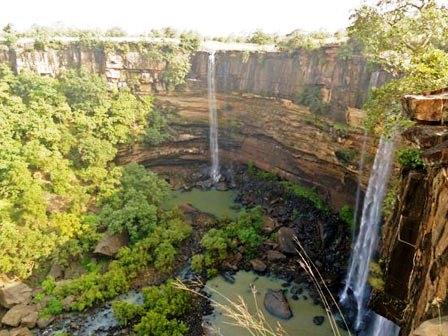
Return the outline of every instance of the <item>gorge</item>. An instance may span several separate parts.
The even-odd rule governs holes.
[[[150,56],[155,46],[123,41],[107,47],[69,43],[39,51],[24,45],[0,50],[0,61],[18,74],[37,73],[45,80],[55,77],[62,81],[67,70],[81,68],[104,79],[108,92],[129,92],[136,97],[130,111],[141,111],[145,97],[153,95],[152,106],[166,121],[157,124],[158,116],[145,116],[156,125],[150,141],[113,142],[118,147],[110,162],[112,170],[90,177],[101,180],[101,174],[115,177],[114,167],[129,167],[129,177],[123,172],[121,185],[129,184],[136,193],[129,193],[123,188],[108,194],[109,185],[95,187],[106,195],[102,203],[87,202],[80,207],[101,213],[99,236],[91,239],[97,243],[111,238],[120,247],[107,254],[94,252],[93,262],[74,258],[62,266],[50,259],[51,279],[34,274],[31,279],[45,279],[38,284],[10,279],[1,282],[20,287],[26,298],[7,305],[6,285],[0,289],[0,302],[5,307],[0,335],[11,335],[15,327],[40,327],[39,336],[62,330],[78,335],[86,315],[105,304],[108,312],[128,308],[122,326],[95,330],[93,334],[124,335],[133,330],[143,336],[148,311],[161,321],[160,312],[150,303],[167,294],[171,300],[196,307],[191,314],[179,308],[176,316],[181,330],[187,324],[191,335],[201,335],[203,317],[213,309],[200,297],[193,302],[177,293],[167,279],[178,276],[185,280],[195,276],[204,281],[219,275],[226,286],[244,276],[241,272],[251,271],[255,278],[270,274],[287,300],[319,314],[307,320],[311,332],[331,335],[326,313],[338,315],[334,306],[325,311],[308,275],[301,269],[294,239],[299,239],[323,276],[325,286],[346,305],[352,331],[347,331],[340,318],[336,318],[341,332],[383,336],[395,335],[393,323],[400,327],[400,336],[427,336],[414,331],[423,323],[434,317],[435,306],[439,315],[447,315],[446,289],[448,285],[446,231],[448,195],[447,164],[446,90],[404,98],[404,110],[416,124],[399,136],[394,136],[398,147],[407,141],[421,149],[424,166],[407,167],[394,162],[395,140],[374,138],[361,127],[366,114],[361,109],[371,90],[391,80],[391,75],[377,66],[372,67],[360,52],[342,58],[340,45],[330,44],[314,50],[277,51],[251,50],[224,44],[210,52],[205,45],[193,52],[176,51],[188,60],[185,82],[174,86],[167,78],[170,63]],[[126,202],[142,195],[149,199],[165,192],[161,182],[152,182],[135,164],[159,175],[176,190],[169,195],[187,200],[176,204],[181,215],[154,210],[151,204],[143,208]],[[156,218],[161,232],[149,225],[162,239],[173,239],[159,244],[144,238],[138,216],[125,225],[125,238],[104,226],[119,227],[123,209],[133,214],[142,211],[146,218]],[[78,280],[82,277],[89,283],[102,283],[95,276],[108,278],[113,271],[134,274],[130,284],[107,289],[115,293],[109,296],[90,291],[80,294]],[[65,105],[57,105],[60,100],[69,102],[73,115],[78,115],[83,102],[92,103],[88,94],[82,102],[71,102],[72,89],[81,86],[75,79],[64,92],[64,83],[51,87],[64,93],[64,100],[44,93],[41,100],[58,108],[52,119],[58,121]],[[143,275],[134,270],[113,268],[131,266],[141,250],[146,255],[157,255],[152,262],[169,273],[160,272],[152,265]],[[148,285],[155,286],[144,290],[138,307],[112,303],[114,296]],[[37,316],[36,310],[21,312],[15,321],[8,320],[13,309],[36,309],[59,304],[61,317]],[[60,215],[68,206],[56,191],[44,193],[52,208],[43,212]],[[47,186],[51,176],[34,156],[30,166],[34,178]],[[316,92],[322,112],[315,113],[297,97],[303,92]],[[393,183],[398,184],[391,216],[385,218],[382,210],[387,191]],[[373,259],[381,265],[382,286],[374,286],[370,295]],[[2,71],[2,79],[26,102],[37,98],[20,95],[23,89]],[[105,114],[125,108],[112,99]],[[81,119],[75,129],[88,129],[90,125]],[[82,157],[93,146],[88,142],[78,155]],[[207,202],[222,203],[223,208],[216,211]],[[147,182],[151,189],[134,186],[139,181]],[[111,151],[102,141],[99,153]],[[380,315],[365,319],[369,309]],[[84,169],[75,180],[95,170]],[[97,134],[109,134],[111,130],[98,128]],[[83,307],[77,297],[92,301]],[[171,255],[174,261],[169,266],[164,263]],[[26,322],[30,315],[36,316],[34,323]],[[155,137],[162,128],[167,136]],[[131,330],[130,322],[137,323],[141,326]],[[83,160],[101,161],[94,156]],[[190,227],[179,225],[180,218]],[[35,139],[31,132],[26,142]],[[87,310],[79,315],[72,310]],[[75,271],[69,263],[79,264]],[[91,114],[101,110],[98,104]],[[22,77],[24,88],[29,81]],[[117,114],[116,121],[125,117]],[[67,129],[73,122],[68,118]]]

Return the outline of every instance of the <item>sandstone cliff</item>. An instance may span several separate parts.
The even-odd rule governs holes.
[[[431,95],[405,97],[405,108],[412,119],[418,121],[417,125],[403,134],[404,138],[422,150],[425,168],[417,170],[404,169],[401,173],[401,182],[398,195],[398,201],[393,214],[383,229],[383,239],[381,255],[386,267],[384,291],[374,293],[371,304],[375,310],[394,321],[402,327],[401,335],[407,335],[425,320],[438,316],[438,304],[443,315],[448,313],[448,299],[447,295],[448,283],[448,127],[443,125],[448,100],[446,94],[438,92]]]

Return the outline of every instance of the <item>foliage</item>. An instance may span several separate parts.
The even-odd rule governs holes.
[[[352,231],[355,230],[354,210],[350,206],[346,205],[345,205],[341,207],[339,211],[339,217],[342,221],[346,223]]]
[[[143,289],[144,301],[144,305],[138,305],[120,301],[114,302],[113,307],[113,311],[115,316],[121,325],[126,325],[133,320],[140,319],[133,327],[134,331],[137,335],[152,336],[169,336],[174,335],[179,336],[184,335],[188,332],[188,328],[183,322],[179,322],[177,319],[185,315],[190,308],[192,296],[189,292],[183,291],[174,287],[172,282],[167,283],[159,286],[154,286]]]
[[[403,148],[398,151],[397,158],[398,162],[403,168],[408,169],[420,169],[424,167],[424,163],[421,156],[421,150],[420,150],[416,148]]]
[[[109,91],[104,80],[83,70],[66,71],[58,78],[43,77],[27,71],[15,76],[6,66],[0,66],[0,123],[2,130],[0,137],[0,218],[2,225],[0,236],[0,271],[26,277],[37,266],[40,259],[56,254],[60,247],[64,246],[63,252],[80,254],[98,239],[95,216],[86,216],[86,208],[100,198],[110,195],[119,183],[121,169],[113,164],[117,145],[125,144],[141,136],[145,130],[150,102],[138,98],[128,91]]]
[[[314,189],[305,187],[301,185],[288,181],[281,182],[288,192],[292,193],[293,195],[306,200],[310,202],[316,208],[326,213],[330,212],[328,205],[323,201]]]
[[[371,60],[380,65],[393,75],[393,79],[383,86],[373,90],[364,107],[368,114],[366,125],[369,129],[381,134],[390,134],[399,129],[407,127],[411,124],[401,112],[400,98],[406,94],[418,94],[422,92],[447,86],[448,82],[448,55],[445,44],[448,28],[448,9],[439,5],[433,0],[419,0],[415,1],[403,0],[386,1],[382,0],[375,6],[364,5],[355,11],[352,24],[348,31],[350,36],[363,44],[365,53]]]
[[[250,37],[247,38],[246,42],[249,43],[257,44],[262,45],[273,44],[275,41],[277,37],[275,35],[267,34],[260,30],[256,30]]]
[[[355,149],[347,149],[343,148],[345,149],[339,149],[335,151],[335,154],[338,160],[342,163],[346,165],[354,163],[359,155],[359,152]]]
[[[17,33],[13,28],[11,24],[7,24],[2,30],[1,34],[2,42],[9,48],[14,47],[16,44],[19,38]]]
[[[296,97],[295,101],[299,104],[309,107],[310,111],[318,115],[323,115],[329,112],[329,104],[323,102],[322,97],[321,89],[319,85],[306,85],[300,93]]]
[[[388,190],[383,201],[382,210],[382,211],[386,218],[390,217],[392,214],[396,204],[399,190],[399,179],[395,177],[391,179],[390,184],[389,182]]]
[[[130,303],[123,301],[116,301],[112,303],[112,308],[114,316],[120,325],[125,326],[135,319],[142,316],[144,313],[144,307],[140,305]]]
[[[370,270],[368,281],[371,287],[378,290],[383,290],[384,288],[384,277],[383,273],[379,264],[375,262],[371,262],[369,266],[369,270]]]
[[[270,172],[261,170],[256,167],[253,162],[249,162],[248,165],[248,174],[252,177],[265,181],[278,181],[279,179],[278,175],[275,174]]]
[[[99,302],[103,302],[129,290],[131,281],[146,267],[153,264],[159,271],[165,272],[169,272],[174,261],[175,248],[191,233],[191,227],[185,224],[180,216],[180,213],[174,211],[172,212],[160,212],[157,223],[145,238],[138,241],[133,245],[129,247],[122,247],[118,253],[117,259],[109,263],[106,273],[100,273],[99,270],[94,270],[78,278],[71,280],[56,287],[53,292],[54,296],[61,299],[70,295],[76,296],[76,299],[71,308],[75,310],[81,311]]]
[[[278,48],[283,51],[292,51],[300,49],[312,50],[321,47],[326,44],[331,36],[330,34],[324,31],[320,31],[308,33],[296,30],[285,37],[279,40],[277,44]]]
[[[62,313],[63,311],[63,305],[61,301],[58,298],[52,297],[46,304],[45,308],[39,313],[43,316],[54,316]]]
[[[142,166],[135,164],[129,164],[123,170],[123,174],[121,178],[121,186],[112,194],[102,201],[103,206],[99,214],[100,221],[106,225],[111,232],[118,233],[126,231],[133,242],[143,238],[153,231],[158,221],[158,217],[157,212],[160,205],[168,194],[169,188],[168,184],[154,173],[148,171]]]
[[[260,208],[257,207],[246,211],[242,211],[239,215],[237,219],[229,223],[223,223],[222,228],[212,228],[205,234],[201,241],[201,245],[204,250],[203,254],[194,255],[192,259],[192,266],[193,270],[200,273],[205,269],[207,269],[209,277],[216,275],[217,271],[216,269],[222,261],[228,258],[236,247],[240,245],[244,246],[244,252],[246,256],[250,257],[254,255],[264,239],[261,234],[262,222],[262,213]]]

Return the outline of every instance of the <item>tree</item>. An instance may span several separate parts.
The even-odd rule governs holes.
[[[247,40],[247,42],[250,43],[262,45],[271,44],[275,42],[276,37],[272,35],[262,32],[264,31],[258,30],[257,29]]]
[[[448,8],[437,4],[435,0],[382,0],[375,6],[369,6],[365,5],[356,10],[352,17],[353,23],[348,29],[349,36],[362,42],[365,55],[372,61],[379,64],[392,75],[392,80],[380,88],[373,90],[365,105],[368,115],[366,123],[368,128],[382,134],[387,134],[398,128],[409,126],[409,122],[401,113],[400,98],[406,94],[416,94],[448,85],[448,54],[446,50],[446,37],[448,33]]]

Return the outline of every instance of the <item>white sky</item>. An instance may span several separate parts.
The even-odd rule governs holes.
[[[1,5],[0,18],[0,27],[11,22],[16,29],[26,29],[33,24],[50,25],[60,22],[67,26],[81,28],[109,28],[113,26],[119,26],[131,33],[146,32],[153,28],[158,28],[170,26],[180,30],[193,30],[205,35],[227,35],[231,33],[248,33],[258,29],[268,32],[287,33],[295,29],[312,30],[325,29],[331,31],[335,31],[346,27],[349,21],[350,11],[361,4],[363,0],[221,0],[217,1],[209,0],[68,0],[3,0]]]

